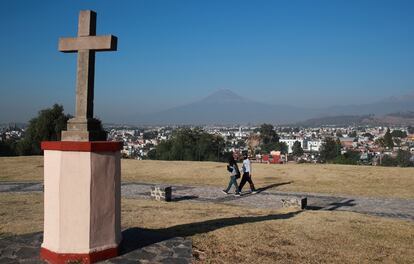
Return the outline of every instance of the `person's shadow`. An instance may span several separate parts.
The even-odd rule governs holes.
[[[289,181],[289,182],[276,183],[265,186],[257,189],[256,192],[259,193],[267,190],[270,189],[280,186],[287,185],[293,183],[293,181]]]
[[[287,219],[295,216],[302,211],[297,211],[295,212],[291,212],[284,214],[275,214],[262,216],[235,217],[214,219],[205,221],[179,225],[158,229],[148,229],[136,227],[126,229],[122,233],[123,239],[120,246],[120,255],[126,254],[134,250],[175,237],[186,237],[209,232],[225,227],[238,225],[246,223],[252,223],[272,220]]]

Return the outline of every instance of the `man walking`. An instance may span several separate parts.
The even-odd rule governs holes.
[[[244,185],[245,185],[246,181],[249,182],[250,188],[252,193],[256,193],[256,191],[255,187],[251,178],[251,163],[248,157],[247,153],[246,152],[243,156],[243,167],[242,165],[243,174],[239,187],[239,192],[241,192]]]

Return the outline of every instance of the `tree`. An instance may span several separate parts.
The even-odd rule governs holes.
[[[149,159],[170,160],[215,161],[223,160],[224,156],[224,148],[225,146],[223,138],[220,136],[209,134],[198,128],[194,129],[185,128],[175,131],[170,140],[160,142],[156,147],[156,149],[147,154]]]
[[[273,125],[269,124],[262,124],[260,128],[260,132],[261,148],[262,151],[268,153],[273,150],[278,150],[281,146],[278,145],[279,141],[279,137],[275,130],[274,129]]]
[[[301,143],[299,141],[295,141],[292,147],[292,155],[296,157],[298,157],[302,156],[304,152],[302,146],[301,148]]]
[[[411,155],[410,151],[400,150],[399,150],[397,154],[396,161],[397,165],[402,167],[406,167],[413,166],[413,164],[410,159],[411,159]]]
[[[280,153],[282,154],[286,154],[288,151],[288,147],[286,143],[284,142],[279,142],[275,144],[277,145],[276,146],[275,150],[282,152]]]
[[[397,138],[405,138],[407,137],[407,133],[401,130],[393,130],[391,133],[392,137]]]
[[[388,128],[384,136],[384,143],[385,147],[392,149],[394,146],[394,144],[391,133],[390,134],[390,129]]]
[[[149,132],[144,132],[143,134],[143,138],[144,140],[155,139],[157,137],[158,133],[157,131],[147,131]]]
[[[275,131],[273,125],[269,124],[262,124],[259,131],[260,131],[260,136],[263,144],[265,144],[279,142],[279,137]]]
[[[349,133],[348,136],[349,137],[357,137],[357,132],[355,131],[353,131]]]
[[[374,143],[379,146],[384,148],[385,146],[385,142],[383,137],[379,137],[381,138],[377,138]]]
[[[396,146],[400,146],[402,141],[401,140],[401,139],[397,137],[398,138],[395,138],[393,139],[394,143]]]
[[[340,155],[340,153],[341,147],[340,142],[334,140],[333,138],[327,137],[324,142],[323,142],[321,147],[320,156],[323,161],[331,161],[335,159],[336,157]]]
[[[334,163],[339,164],[343,164],[356,165],[360,159],[360,152],[350,150],[348,151],[342,155],[337,156],[334,160]]]
[[[38,116],[30,120],[28,127],[22,140],[19,141],[16,148],[19,155],[36,155],[41,154],[40,143],[42,141],[56,141],[60,140],[62,130],[66,129],[66,125],[67,121],[70,117],[69,115],[65,115],[64,112],[63,106],[55,104],[50,108],[44,109],[38,112]]]
[[[343,133],[342,135],[341,131],[337,130],[335,135],[337,136],[335,137],[343,137]]]
[[[15,156],[16,154],[16,148],[17,142],[14,140],[6,140],[4,141],[0,141],[0,156]]]
[[[384,166],[390,167],[391,166],[397,166],[397,160],[392,157],[388,155],[384,155],[382,158],[381,165]]]
[[[155,148],[153,150],[152,148],[149,152],[148,150],[147,156],[149,160],[150,159],[152,160],[157,158],[157,153]]]

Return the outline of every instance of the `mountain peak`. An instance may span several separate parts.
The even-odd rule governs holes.
[[[220,89],[212,93],[200,101],[204,103],[242,103],[249,102],[249,100],[237,94],[231,90],[227,89]]]

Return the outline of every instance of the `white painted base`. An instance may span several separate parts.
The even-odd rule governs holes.
[[[121,240],[120,211],[120,152],[98,152],[76,151],[44,150],[44,235],[42,247],[51,251],[59,253],[88,253],[117,247]]]

